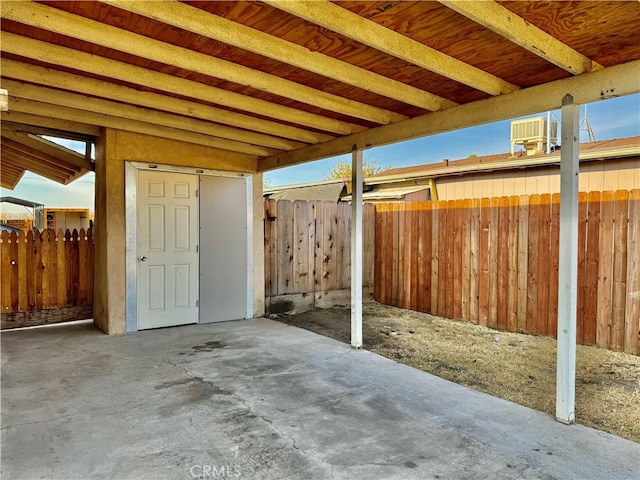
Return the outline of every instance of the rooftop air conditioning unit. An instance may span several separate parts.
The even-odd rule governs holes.
[[[511,155],[514,155],[516,145],[521,145],[525,147],[527,155],[533,155],[539,153],[544,152],[548,141],[547,136],[547,118],[542,117],[530,118],[511,122]],[[550,144],[556,146],[557,144],[557,122],[555,119],[551,121],[551,133]]]

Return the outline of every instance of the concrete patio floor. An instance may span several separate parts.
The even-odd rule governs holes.
[[[254,320],[171,328],[113,337],[105,336],[88,323],[10,332],[2,334],[2,479],[148,479],[231,478],[283,479],[511,479],[515,478],[636,479],[640,476],[640,444],[577,425],[563,426],[544,414],[460,386],[365,351],[357,351],[337,341],[271,320]]]

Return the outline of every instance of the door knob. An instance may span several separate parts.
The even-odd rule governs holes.
[[[140,261],[144,261],[143,262],[147,260],[147,257],[145,256],[141,256],[140,259]]]

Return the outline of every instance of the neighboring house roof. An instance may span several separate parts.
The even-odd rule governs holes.
[[[338,202],[347,190],[346,186],[347,182],[343,180],[337,181],[329,181],[292,185],[280,187],[266,188],[264,191],[265,196],[275,200],[288,200],[293,201],[297,200],[312,201],[327,201]]]
[[[560,164],[560,153],[559,149],[549,154],[541,153],[534,155],[517,155],[513,156],[509,153],[503,153],[469,158],[450,161],[446,160],[440,163],[427,164],[400,168],[390,169],[365,179],[366,183],[370,185],[398,181],[411,178],[424,177],[437,177],[470,173],[481,171],[491,171],[515,168],[525,168]],[[615,159],[640,156],[640,137],[631,137],[580,144],[580,162],[589,161]]]
[[[364,179],[365,189],[362,200],[369,201],[384,201],[403,200],[407,195],[430,188],[426,180],[416,184],[420,179],[425,179],[492,171],[558,165],[560,161],[560,148],[550,154],[542,153],[534,155],[504,153],[474,157],[437,163],[390,169]],[[351,195],[346,180],[331,180],[311,183],[267,188],[264,191],[265,196],[277,200],[290,200],[351,201]],[[640,137],[632,137],[580,144],[580,162],[603,161],[624,158],[640,158]],[[404,182],[412,184],[393,186]]]
[[[412,186],[408,186],[379,189],[375,188],[372,190],[363,192],[362,197],[364,201],[384,201],[403,200],[406,195],[420,191],[429,189],[429,185],[416,185]],[[343,201],[351,201],[351,194],[342,198]]]

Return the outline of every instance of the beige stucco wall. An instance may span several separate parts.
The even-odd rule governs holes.
[[[108,334],[125,334],[126,314],[126,287],[125,265],[126,243],[125,214],[125,161],[133,161],[189,167],[253,173],[257,170],[257,159],[250,156],[177,141],[111,129],[105,129],[98,142],[96,150],[95,229],[95,264],[94,323]],[[264,251],[262,227],[262,175],[254,175],[254,296],[254,313],[261,316],[264,312],[264,280],[263,266]],[[255,208],[259,199],[261,208]]]
[[[519,170],[509,170],[453,177],[444,177],[436,179],[437,190],[439,200],[445,200],[533,194],[556,193],[560,192],[560,184],[559,167],[553,168],[531,168]],[[579,191],[628,190],[640,188],[640,158],[624,160],[584,162],[580,164],[579,183]]]

